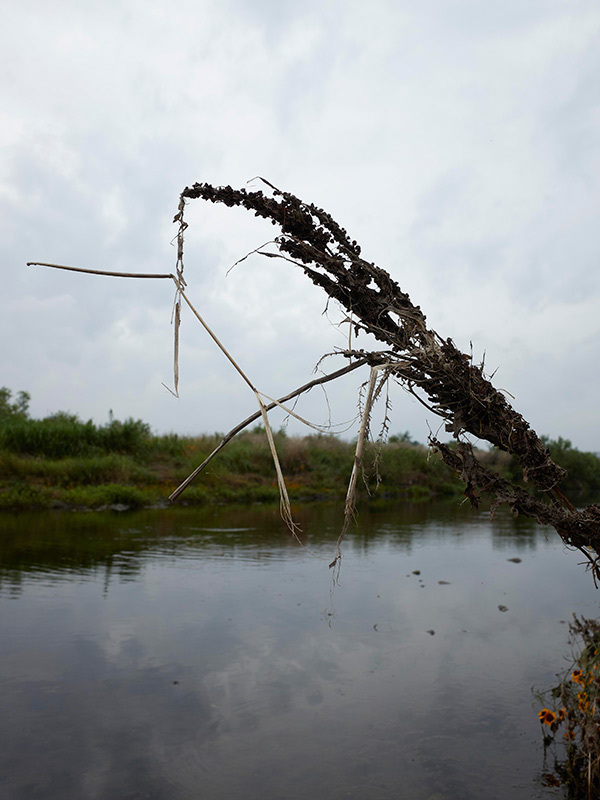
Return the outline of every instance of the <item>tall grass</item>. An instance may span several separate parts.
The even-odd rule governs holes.
[[[148,467],[139,463],[130,456],[113,453],[85,457],[81,456],[56,459],[44,458],[25,458],[14,453],[0,451],[0,479],[10,479],[33,480],[40,485],[49,486],[65,486],[88,485],[113,482],[124,483],[142,483],[150,485],[157,483],[156,473]]]

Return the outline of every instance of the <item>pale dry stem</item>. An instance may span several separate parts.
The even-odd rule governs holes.
[[[257,391],[255,395],[259,405],[265,429],[267,440],[270,448],[275,469],[280,497],[280,511],[281,517],[295,539],[301,544],[302,543],[299,537],[301,530],[300,526],[294,522],[288,492],[278,456],[271,427],[268,418],[267,410],[259,393]]]
[[[212,452],[173,492],[168,499],[173,502],[205,468],[219,451],[240,432],[249,425],[261,417],[261,411],[259,410],[248,417],[228,432]],[[307,383],[279,399],[278,403],[283,403],[298,396],[314,387],[338,378],[345,374],[365,365],[368,361],[364,358],[332,373],[313,380]],[[277,403],[273,402],[265,407],[268,412],[276,407]]]
[[[379,367],[371,366],[370,375],[362,412],[361,423],[357,440],[353,465],[346,496],[344,511],[344,521],[336,545],[336,555],[329,568],[338,567],[341,559],[341,544],[356,513],[356,498],[358,475],[362,469],[364,448],[368,434],[370,417],[376,397],[377,377]]]

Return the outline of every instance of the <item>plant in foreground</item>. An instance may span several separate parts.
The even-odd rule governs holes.
[[[548,785],[563,785],[568,789],[570,798],[591,798],[600,796],[600,621],[574,616],[569,626],[569,640],[573,650],[573,660],[571,666],[559,676],[559,683],[553,688],[537,695],[537,699],[546,704],[538,713],[543,732],[545,749],[552,748],[554,756],[554,769],[543,778]]]

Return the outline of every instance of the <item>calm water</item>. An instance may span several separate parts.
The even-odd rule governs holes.
[[[548,687],[567,661],[567,622],[573,612],[598,617],[600,598],[577,553],[566,551],[554,532],[501,513],[491,523],[488,515],[446,505],[390,508],[360,514],[358,527],[345,542],[340,584],[332,588],[329,566],[341,520],[338,508],[299,509],[309,552],[291,543],[274,509],[159,510],[128,514],[62,513],[0,517],[0,556],[0,797],[6,800],[139,800],[315,798],[455,800],[557,798],[561,790],[542,788],[543,751],[531,686]]]

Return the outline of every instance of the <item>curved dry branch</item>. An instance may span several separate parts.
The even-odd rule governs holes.
[[[180,197],[180,211],[183,215],[181,202],[196,198],[230,207],[241,207],[271,221],[281,232],[274,240],[281,256],[302,268],[308,278],[351,314],[355,329],[369,333],[385,345],[387,371],[417,397],[417,391],[428,397],[427,406],[446,421],[446,430],[459,442],[454,450],[432,438],[431,445],[440,452],[444,462],[465,479],[467,495],[473,504],[478,502],[477,488],[496,497],[498,502],[507,502],[513,510],[552,525],[569,545],[600,550],[600,506],[591,506],[579,513],[559,489],[567,472],[553,461],[546,446],[530,425],[510,404],[503,393],[495,388],[484,373],[483,366],[474,364],[471,356],[460,352],[453,341],[428,328],[425,315],[385,270],[363,259],[360,247],[327,212],[263,181],[273,190],[271,194],[200,183],[185,188]],[[490,473],[478,461],[470,446],[461,439],[467,432],[515,456],[521,465],[525,481],[546,494],[538,497]],[[372,364],[381,363],[381,353],[357,351]]]

